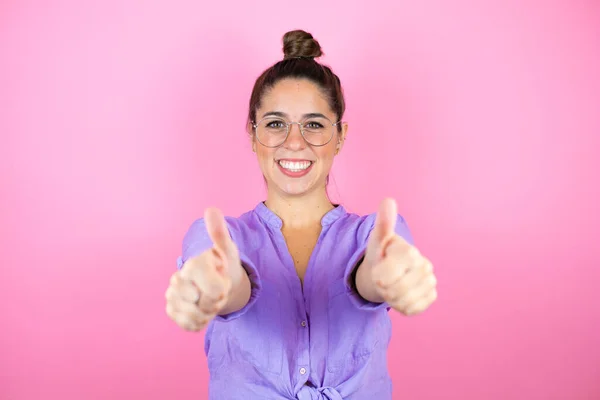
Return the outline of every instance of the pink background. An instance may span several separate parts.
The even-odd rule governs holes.
[[[341,77],[348,101],[349,138],[334,170],[330,193],[355,213],[373,213],[382,197],[394,195],[420,246],[438,268],[440,298],[428,313],[410,320],[395,314],[389,366],[395,385],[395,399],[600,399],[599,193],[600,179],[600,3],[596,1],[380,1],[351,6],[348,2],[304,2],[98,1],[4,1],[0,7],[0,311],[0,399],[206,399],[208,374],[203,349],[203,334],[183,333],[165,315],[163,298],[187,226],[211,204],[237,216],[264,198],[264,185],[243,129],[252,82],[264,68],[281,58],[281,37],[286,30],[300,28],[311,31],[323,45],[328,62]]]

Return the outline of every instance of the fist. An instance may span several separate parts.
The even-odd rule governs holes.
[[[241,280],[242,272],[238,249],[230,237],[223,214],[217,209],[210,208],[205,211],[204,217],[207,231],[214,246],[199,255],[187,260],[181,269],[173,274],[170,280],[170,284],[165,294],[167,315],[182,328],[189,331],[198,331],[205,327],[219,312],[227,304],[231,290]]]
[[[370,236],[365,257],[365,261],[370,268],[371,279],[376,291],[383,300],[397,311],[405,315],[413,315],[421,313],[429,307],[437,298],[437,282],[431,262],[419,252],[417,248],[411,245],[395,232],[397,209],[395,201],[391,199],[385,199],[380,205],[376,218],[375,226]]]

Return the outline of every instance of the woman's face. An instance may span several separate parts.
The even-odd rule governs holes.
[[[263,174],[267,181],[268,189],[280,191],[284,195],[300,195],[324,188],[335,156],[341,150],[347,129],[347,124],[343,123],[341,133],[337,127],[327,126],[326,118],[333,123],[338,122],[337,118],[317,85],[305,79],[285,79],[280,81],[262,96],[260,108],[256,110],[256,122],[262,121],[264,117],[273,117],[269,121],[269,135],[283,126],[279,121],[298,122],[309,129],[325,129],[325,132],[333,131],[333,136],[329,142],[321,147],[308,144],[302,135],[298,124],[290,125],[289,134],[283,144],[273,148],[262,145],[253,134],[253,149],[256,153]],[[305,135],[310,138],[310,133],[305,129]],[[264,135],[260,140],[265,143]]]

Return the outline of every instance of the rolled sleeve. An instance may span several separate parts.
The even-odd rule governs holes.
[[[371,302],[363,298],[359,293],[356,286],[356,273],[365,255],[367,247],[368,240],[374,226],[376,214],[369,214],[362,223],[357,232],[357,248],[351,257],[344,273],[344,281],[351,301],[357,308],[365,310],[378,310],[383,308],[390,309],[390,307],[386,302],[380,303]],[[398,215],[395,230],[396,234],[404,238],[409,244],[414,245],[413,237],[405,220],[401,215]]]
[[[215,317],[215,320],[222,321],[230,321],[240,317],[246,313],[254,304],[260,295],[262,286],[259,272],[252,260],[244,254],[244,243],[240,241],[241,236],[236,232],[239,228],[236,219],[230,217],[226,217],[229,234],[238,248],[241,263],[249,278],[251,286],[251,294],[248,303],[241,309],[229,314]],[[183,239],[182,250],[182,255],[178,257],[176,263],[177,269],[181,270],[186,261],[191,258],[199,255],[214,246],[207,231],[204,219],[200,218],[191,225]]]

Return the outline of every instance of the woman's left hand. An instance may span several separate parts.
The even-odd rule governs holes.
[[[427,309],[437,299],[437,281],[433,271],[432,263],[413,246],[395,232],[397,214],[395,200],[387,199],[381,203],[376,219],[375,226],[370,236],[364,261],[370,266],[370,274],[375,290],[384,301],[397,311],[405,315],[416,315]]]

